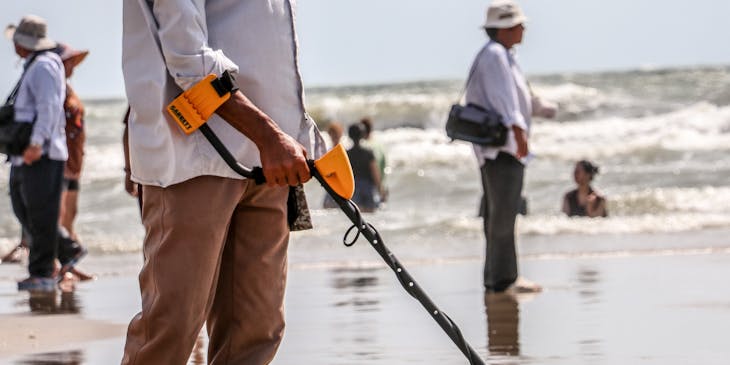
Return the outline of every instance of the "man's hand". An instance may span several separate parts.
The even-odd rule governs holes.
[[[306,160],[306,150],[296,140],[284,133],[272,119],[257,107],[241,92],[237,91],[223,104],[217,109],[216,113],[255,143],[260,153],[263,171],[268,186],[295,186],[307,182],[311,177]]]
[[[30,165],[41,158],[43,150],[41,145],[31,144],[24,150],[23,155],[23,162],[28,165]]]
[[[259,147],[263,171],[268,186],[295,186],[305,183],[311,178],[309,169],[306,160],[306,149],[291,137],[280,131],[271,138],[271,142],[263,142]]]
[[[527,133],[521,128],[517,126],[512,127],[514,133],[517,146],[517,159],[521,159],[527,156],[529,153],[527,138]]]

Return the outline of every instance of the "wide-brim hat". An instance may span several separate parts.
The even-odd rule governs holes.
[[[496,0],[487,7],[486,20],[482,28],[489,28],[504,29],[513,27],[517,25],[525,23],[528,19],[524,14],[519,6],[513,0]]]
[[[23,17],[17,26],[12,24],[8,25],[5,30],[5,35],[8,39],[12,39],[16,43],[22,47],[31,51],[38,51],[51,49],[56,47],[57,43],[47,36],[47,23],[45,19],[35,15],[28,15]]]
[[[54,50],[58,54],[62,61],[70,63],[71,67],[74,67],[81,63],[87,56],[90,52],[87,50],[79,50],[75,49],[69,45],[64,43],[59,42]]]

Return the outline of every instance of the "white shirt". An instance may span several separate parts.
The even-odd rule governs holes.
[[[64,105],[66,90],[65,73],[63,64],[59,56],[55,52],[47,51],[39,54],[26,70],[16,96],[14,107],[15,113],[15,120],[19,122],[35,122],[31,136],[30,143],[42,146],[43,152],[50,159],[60,161],[67,161],[68,155],[65,133],[65,121]],[[22,156],[13,156],[10,161],[14,165],[23,165]],[[27,61],[33,56],[29,56]]]
[[[516,125],[526,131],[529,136],[531,122],[532,106],[530,90],[524,77],[511,52],[498,43],[490,40],[482,49],[477,56],[472,67],[471,77],[467,85],[465,95],[465,102],[479,105],[487,109],[495,111],[503,117],[503,122],[509,129],[507,140],[504,146],[498,147],[488,147],[474,144],[474,150],[480,165],[484,164],[485,159],[495,159],[500,151],[516,156],[517,152],[517,146],[512,126]]]
[[[140,0],[124,0],[123,51],[123,69],[127,96],[130,104],[129,137],[132,179],[138,183],[164,187],[203,175],[243,178],[231,170],[199,131],[186,136],[163,110],[181,91],[189,88],[210,73],[221,74],[226,70],[233,71],[241,90],[255,105],[272,118],[285,133],[293,137],[307,149],[309,158],[316,158],[324,152],[324,142],[310,117],[305,113],[303,89],[298,67],[297,42],[294,26],[293,0],[168,0],[162,1]],[[215,114],[206,122],[237,159],[247,167],[260,166],[259,152],[254,143]]]

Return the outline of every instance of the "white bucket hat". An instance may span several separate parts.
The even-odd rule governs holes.
[[[527,19],[519,6],[513,0],[496,0],[491,3],[487,9],[486,20],[483,28],[492,28],[501,29],[510,28],[519,24],[525,23]]]
[[[47,36],[47,23],[45,19],[35,15],[28,15],[23,17],[17,26],[12,24],[7,26],[5,30],[5,36],[24,48],[33,51],[47,50],[56,47],[57,43]]]

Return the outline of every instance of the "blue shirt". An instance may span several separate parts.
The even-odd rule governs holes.
[[[53,160],[66,161],[68,157],[68,151],[66,146],[64,104],[66,90],[64,66],[59,56],[53,52],[43,52],[37,56],[33,62],[27,68],[19,88],[15,102],[15,118],[17,122],[35,122],[30,143],[42,146],[43,154]],[[13,156],[10,162],[14,165],[23,165],[22,156]]]

